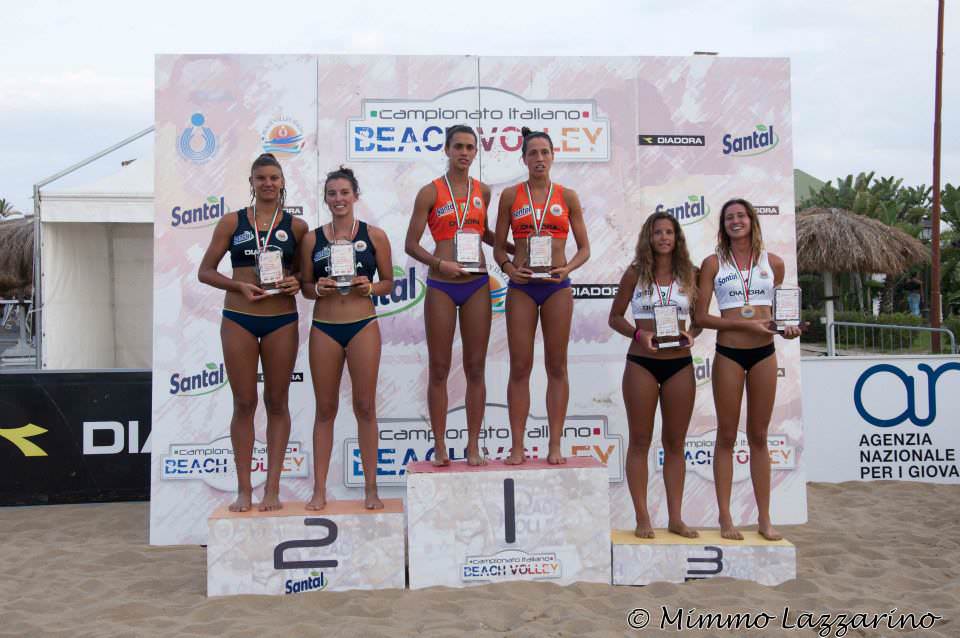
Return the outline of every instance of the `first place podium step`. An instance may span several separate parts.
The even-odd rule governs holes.
[[[411,590],[433,586],[461,587],[500,581],[542,580],[563,584],[582,582],[610,583],[611,573],[609,490],[607,467],[592,459],[571,456],[564,465],[550,465],[544,460],[529,459],[522,465],[507,465],[500,461],[489,461],[487,465],[473,467],[461,462],[438,468],[425,461],[408,465],[407,494],[409,581]]]
[[[384,510],[366,510],[362,501],[330,501],[322,511],[307,511],[302,502],[285,503],[279,511],[232,513],[224,505],[210,517],[207,553],[207,596],[246,594],[294,594],[322,590],[339,591],[359,589],[405,588],[403,502],[399,499],[384,499]]]

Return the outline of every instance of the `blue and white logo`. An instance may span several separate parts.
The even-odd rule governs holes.
[[[864,420],[874,426],[884,428],[900,425],[908,420],[917,427],[927,427],[935,421],[937,413],[937,396],[936,389],[939,378],[946,372],[951,370],[960,371],[960,363],[948,362],[935,369],[923,362],[917,365],[918,370],[926,375],[927,381],[928,414],[924,419],[918,416],[916,408],[916,384],[914,376],[906,373],[899,367],[889,364],[878,364],[870,367],[861,374],[854,388],[853,399],[856,410]],[[906,407],[901,413],[889,418],[881,418],[870,412],[865,405],[863,399],[864,387],[871,378],[882,373],[892,374],[900,380],[906,392]]]
[[[202,163],[207,161],[215,155],[218,148],[217,139],[212,130],[205,126],[205,118],[202,113],[196,112],[190,118],[190,125],[183,130],[178,139],[178,151],[183,158],[196,163]]]

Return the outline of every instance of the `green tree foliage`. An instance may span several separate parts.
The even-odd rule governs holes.
[[[0,218],[4,218],[17,212],[11,202],[3,198],[0,198]]]

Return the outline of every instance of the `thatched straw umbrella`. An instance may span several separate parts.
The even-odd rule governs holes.
[[[33,292],[33,251],[34,245],[33,236],[34,232],[32,219],[19,219],[0,222],[0,298],[16,298],[22,300],[31,298]]]
[[[836,208],[810,208],[797,213],[796,220],[798,269],[802,272],[823,272],[828,326],[834,322],[833,291],[833,272],[885,273],[890,276],[902,273],[912,265],[930,261],[930,250],[919,241],[901,230],[887,225],[878,220]],[[828,327],[828,353],[833,353],[832,334]]]

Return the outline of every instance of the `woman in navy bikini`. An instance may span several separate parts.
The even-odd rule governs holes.
[[[233,395],[233,412],[230,429],[238,482],[238,497],[228,508],[232,511],[249,511],[252,501],[251,469],[254,440],[254,415],[257,405],[257,380],[258,360],[262,362],[267,423],[266,427],[268,467],[264,496],[258,508],[262,511],[280,509],[279,492],[280,476],[291,427],[288,405],[288,390],[299,344],[295,296],[300,287],[294,274],[299,268],[297,256],[301,241],[308,230],[307,224],[284,211],[285,184],[281,166],[272,154],[262,154],[253,163],[249,180],[253,204],[235,213],[224,215],[218,223],[199,267],[198,280],[226,291],[221,328],[224,363]],[[228,277],[216,271],[219,262],[229,250],[233,277]],[[272,270],[281,280],[268,285],[261,283],[261,276]]]
[[[538,320],[543,330],[545,364],[547,376],[546,404],[549,429],[548,461],[553,464],[564,463],[561,441],[569,394],[567,371],[567,352],[573,309],[573,301],[568,274],[589,260],[590,250],[582,210],[576,192],[551,182],[550,171],[554,158],[552,139],[544,132],[533,132],[523,127],[522,158],[528,169],[528,181],[504,189],[500,199],[495,238],[494,255],[502,270],[510,278],[506,302],[506,316],[510,365],[507,400],[513,446],[506,464],[524,463],[524,437],[530,405],[529,380],[533,365],[534,343]],[[566,238],[572,229],[578,250],[568,262],[565,255]],[[508,232],[512,232],[516,252],[514,260],[510,260],[507,249]]]
[[[372,296],[389,294],[393,286],[391,252],[388,238],[382,230],[355,219],[354,207],[359,195],[359,186],[352,170],[342,167],[327,174],[324,186],[324,200],[332,215],[332,221],[306,234],[301,252],[303,293],[306,298],[315,300],[309,346],[311,371],[316,402],[313,448],[314,458],[314,493],[306,508],[319,511],[326,506],[326,483],[333,443],[333,427],[338,408],[340,384],[345,361],[351,378],[354,411],[365,483],[365,505],[370,510],[384,507],[377,494],[377,473],[378,433],[376,417],[377,382],[381,350],[381,339]],[[352,256],[355,262],[352,274],[338,281],[336,269],[343,265],[339,255],[343,247],[347,247],[347,267]],[[372,282],[376,274],[380,281]]]
[[[751,477],[758,508],[758,532],[769,540],[779,540],[781,536],[773,527],[770,515],[770,461],[767,443],[767,434],[775,400],[777,381],[777,360],[775,355],[774,336],[778,333],[770,327],[774,288],[782,283],[785,269],[783,259],[764,250],[760,224],[753,206],[744,199],[734,199],[725,203],[721,210],[716,253],[703,260],[700,272],[695,320],[698,326],[717,330],[716,355],[711,376],[718,420],[713,465],[721,534],[724,538],[742,540],[743,536],[734,525],[730,510],[733,470],[733,450],[736,442],[744,388],[747,394],[746,430],[750,452]],[[797,338],[802,330],[797,327],[786,327],[783,338]],[[711,296],[716,296],[720,316],[709,314]]]
[[[459,317],[463,356],[463,368],[466,381],[465,404],[468,433],[466,456],[469,465],[485,464],[479,445],[479,436],[486,402],[485,361],[491,325],[491,307],[488,278],[481,243],[493,245],[493,233],[488,229],[486,213],[491,196],[489,186],[469,177],[469,169],[478,151],[476,134],[470,126],[458,125],[447,129],[444,150],[449,159],[448,170],[443,176],[422,187],[416,197],[405,243],[406,254],[429,266],[424,316],[429,357],[428,408],[434,440],[433,464],[446,465],[450,463],[445,437],[448,408],[447,381],[452,361],[452,342]],[[436,246],[432,254],[420,244],[425,227],[429,228]]]

